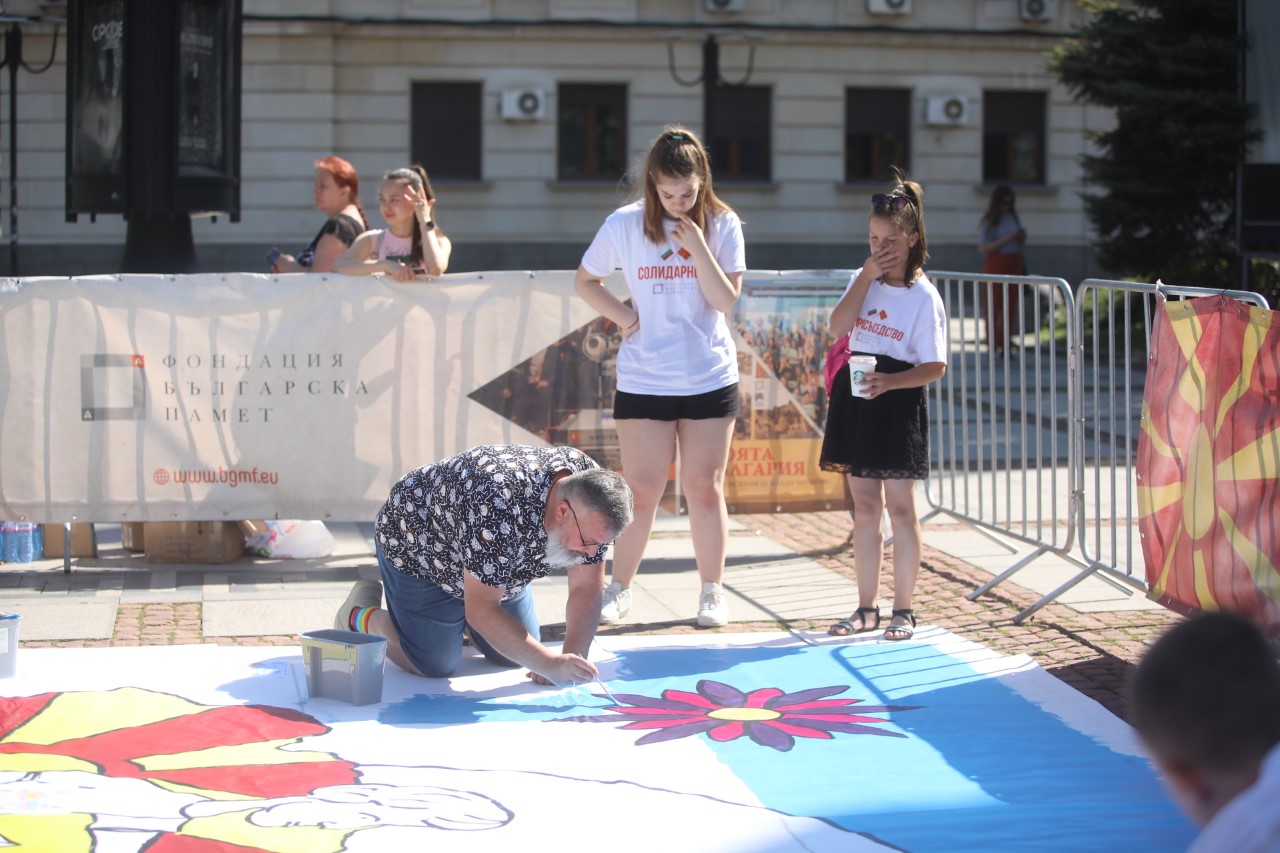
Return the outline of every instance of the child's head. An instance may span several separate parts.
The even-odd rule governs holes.
[[[642,166],[643,194],[645,209],[645,231],[651,242],[662,243],[666,238],[662,220],[664,215],[673,220],[685,215],[705,231],[709,215],[729,209],[716,196],[713,190],[709,156],[701,141],[693,132],[678,126],[670,126],[655,139]]]
[[[1259,763],[1280,740],[1280,667],[1264,634],[1249,621],[1231,614],[1211,613],[1197,616],[1175,626],[1153,644],[1134,672],[1129,684],[1128,719],[1148,746],[1176,803],[1197,823],[1204,824],[1234,796],[1254,783]]]
[[[873,195],[869,224],[874,243],[875,235],[883,235],[887,232],[899,235],[910,243],[905,270],[905,278],[908,283],[914,281],[923,270],[924,263],[929,257],[923,210],[923,189],[918,183],[911,181],[903,171],[894,166],[895,186],[887,193]]]

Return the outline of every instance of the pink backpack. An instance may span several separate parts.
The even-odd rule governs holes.
[[[849,360],[851,354],[848,347],[850,335],[846,334],[838,338],[831,346],[828,352],[824,368],[824,379],[827,392],[829,396],[832,392],[836,375],[845,367]]]

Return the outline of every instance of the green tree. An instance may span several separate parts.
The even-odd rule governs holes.
[[[1096,247],[1100,263],[1114,274],[1172,283],[1224,287],[1239,277],[1234,230],[1237,167],[1249,143],[1258,138],[1250,106],[1241,101],[1238,88],[1241,41],[1237,33],[1237,0],[1135,0],[1124,5],[1102,0],[1083,0],[1090,18],[1077,37],[1066,41],[1051,55],[1050,65],[1064,85],[1081,100],[1114,110],[1115,126],[1089,136],[1100,153],[1082,158],[1086,179],[1103,192],[1085,194],[1086,212],[1098,235]]]

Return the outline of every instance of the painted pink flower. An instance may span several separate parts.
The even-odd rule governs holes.
[[[760,745],[780,751],[790,751],[798,738],[833,739],[833,732],[899,737],[907,735],[872,727],[889,721],[868,715],[916,709],[921,706],[867,706],[859,699],[824,699],[849,688],[839,686],[821,687],[790,693],[771,687],[744,692],[726,684],[710,680],[700,680],[694,693],[678,690],[664,690],[661,699],[631,694],[616,694],[616,700],[625,704],[602,708],[609,714],[564,718],[559,721],[598,722],[629,721],[621,728],[629,730],[653,730],[636,740],[638,746],[706,733],[714,741],[724,742],[746,737]]]

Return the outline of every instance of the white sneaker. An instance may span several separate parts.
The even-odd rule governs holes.
[[[703,582],[703,589],[699,602],[697,618],[697,625],[704,627],[723,627],[729,622],[729,615],[727,601],[723,587],[719,584],[712,582]]]
[[[628,613],[632,605],[632,594],[630,588],[623,588],[619,582],[613,581],[606,586],[603,591],[600,623],[610,623],[618,621]]]
[[[350,619],[353,609],[360,607],[381,607],[383,590],[380,582],[369,579],[357,581],[340,608],[335,617],[335,629],[351,631]]]

